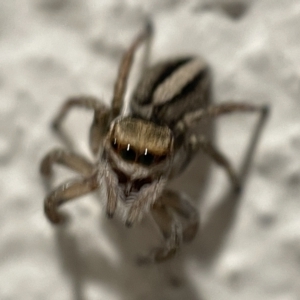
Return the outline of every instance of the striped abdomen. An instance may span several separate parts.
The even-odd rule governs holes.
[[[207,107],[210,101],[210,83],[211,85],[210,73],[207,65],[201,58],[188,57],[183,58],[179,58],[162,62],[155,65],[146,71],[138,84],[131,101],[131,111],[133,117],[141,118],[162,125],[167,125],[171,130],[182,117],[186,113],[201,108]]]

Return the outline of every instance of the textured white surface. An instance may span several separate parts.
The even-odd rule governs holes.
[[[0,0],[0,7],[0,278],[0,300],[71,299],[82,300],[103,299],[142,300],[159,299],[295,300],[300,298],[300,117],[300,78],[300,0],[249,1],[249,8],[240,19],[234,20],[220,10],[202,10],[202,1],[164,0],[125,1],[115,0]],[[141,26],[147,14],[153,15],[156,33],[153,49],[153,61],[185,53],[204,56],[212,66],[215,76],[215,102],[231,99],[244,99],[256,103],[270,103],[272,112],[257,151],[244,192],[238,203],[229,201],[225,194],[229,185],[222,169],[214,168],[207,179],[188,177],[181,187],[194,196],[203,221],[203,239],[198,235],[193,244],[185,246],[177,259],[164,265],[139,268],[134,263],[135,254],[145,251],[159,242],[159,234],[153,234],[152,224],[147,220],[129,231],[117,220],[106,220],[98,197],[86,197],[71,204],[66,208],[72,216],[72,223],[66,228],[53,228],[43,215],[42,202],[45,194],[38,172],[39,161],[48,150],[60,144],[49,129],[49,123],[66,96],[85,93],[98,96],[109,102],[120,56]],[[216,142],[238,167],[250,136],[254,118],[236,115],[217,120]],[[73,112],[65,126],[77,137],[79,150],[87,154],[87,128],[92,116],[85,112]],[[73,175],[57,172],[57,183],[68,177]],[[198,180],[206,184],[205,189],[199,187]],[[197,171],[202,167],[195,162]],[[181,285],[173,286],[178,279]]]

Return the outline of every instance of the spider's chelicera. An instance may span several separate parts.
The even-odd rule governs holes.
[[[41,164],[41,173],[46,178],[51,177],[53,164],[61,164],[78,172],[81,176],[58,187],[47,196],[44,203],[46,216],[52,223],[60,223],[65,218],[58,206],[100,188],[106,190],[106,216],[113,217],[117,208],[121,211],[126,225],[130,226],[140,219],[146,212],[150,213],[161,232],[165,242],[144,258],[143,262],[160,262],[174,256],[182,242],[192,241],[198,230],[198,213],[190,201],[182,194],[165,188],[167,182],[182,172],[200,148],[217,163],[224,168],[236,190],[240,188],[239,180],[229,161],[202,135],[195,135],[192,129],[206,119],[233,112],[258,112],[264,120],[268,108],[252,104],[233,102],[216,105],[211,104],[211,74],[208,65],[199,57],[181,57],[167,60],[148,68],[147,64],[152,35],[152,27],[149,22],[142,32],[138,35],[122,58],[114,90],[112,104],[110,108],[94,97],[84,96],[71,98],[65,102],[54,121],[52,126],[62,135],[61,124],[70,109],[74,107],[81,107],[93,110],[94,116],[90,131],[90,147],[95,157],[94,163],[72,151],[56,149],[47,154]],[[144,41],[146,46],[142,76],[130,100],[130,112],[126,117],[122,113],[124,96],[135,52]]]

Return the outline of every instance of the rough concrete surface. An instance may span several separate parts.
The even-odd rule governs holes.
[[[72,300],[114,299],[127,300],[149,299],[230,300],[300,300],[300,114],[300,0],[209,1],[184,0],[0,0],[0,245],[0,300]],[[94,194],[70,203],[64,208],[71,216],[71,222],[63,228],[52,226],[44,216],[43,209],[44,188],[38,170],[40,160],[48,150],[62,145],[49,127],[51,120],[67,96],[82,94],[94,95],[109,103],[120,57],[150,14],[156,30],[151,60],[154,62],[168,57],[187,53],[204,56],[214,71],[214,102],[219,103],[227,100],[246,101],[270,105],[271,113],[260,140],[250,168],[242,195],[238,198],[230,194],[228,180],[223,170],[207,163],[208,159],[200,155],[192,164],[185,177],[174,185],[192,196],[201,216],[202,230],[193,243],[185,246],[174,260],[162,265],[138,267],[135,263],[135,257],[161,242],[161,238],[147,218],[129,231],[119,219],[107,220],[103,212],[101,197]],[[238,170],[243,163],[243,158],[257,118],[243,114],[236,114],[229,117],[222,117],[215,122],[214,141],[229,157]],[[89,155],[87,134],[91,118],[91,112],[76,110],[66,120],[65,126],[75,140],[78,152]],[[76,176],[57,168],[55,184]],[[132,77],[132,83],[136,78],[136,72]]]

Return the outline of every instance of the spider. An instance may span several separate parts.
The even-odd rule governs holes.
[[[94,163],[72,151],[54,149],[45,156],[41,163],[40,170],[43,177],[47,180],[51,179],[53,164],[59,164],[78,172],[81,176],[76,179],[62,184],[46,196],[44,203],[45,214],[52,223],[59,224],[65,220],[65,215],[59,210],[60,206],[76,198],[101,188],[106,192],[106,213],[109,218],[113,217],[117,208],[122,212],[125,224],[128,228],[141,219],[145,213],[149,213],[153,218],[164,238],[164,243],[149,254],[144,261],[151,262],[162,262],[174,256],[183,242],[189,242],[195,238],[199,225],[199,219],[197,211],[186,196],[166,188],[166,183],[183,172],[199,150],[203,151],[225,170],[235,190],[240,190],[240,181],[235,171],[224,155],[203,135],[196,135],[192,130],[204,120],[235,112],[255,112],[265,119],[268,106],[236,102],[231,102],[215,105],[211,104],[211,74],[209,66],[202,58],[189,56],[170,59],[148,67],[146,63],[139,81],[130,101],[130,113],[126,116],[122,112],[127,83],[136,51],[145,42],[145,62],[147,62],[153,34],[152,22],[148,22],[144,29],[139,33],[122,57],[115,85],[111,107],[107,107],[102,101],[90,96],[81,96],[68,99],[61,108],[53,123],[53,127],[59,134],[63,121],[70,110],[76,107],[80,107],[92,110],[94,115],[90,131],[90,147],[95,159]]]

